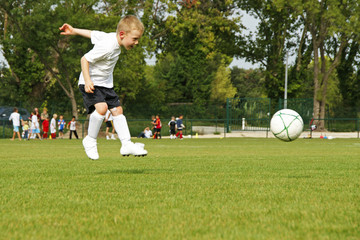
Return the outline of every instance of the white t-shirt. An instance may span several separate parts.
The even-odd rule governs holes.
[[[76,129],[76,121],[70,121],[70,129],[71,131],[75,131]]]
[[[18,126],[19,128],[20,124],[20,114],[18,112],[14,112],[10,114],[9,120],[11,120],[13,122],[13,126]]]
[[[111,112],[109,111],[111,110],[107,110],[106,115],[107,122],[108,121],[112,121],[113,120],[113,116]]]
[[[99,86],[109,88],[113,88],[113,71],[119,57],[121,50],[116,37],[116,33],[108,33],[97,31],[91,31],[91,41],[94,45],[93,49],[88,52],[84,56],[89,63],[89,69],[90,77],[95,86]],[[84,78],[81,72],[79,80],[79,84],[85,84]]]
[[[52,133],[56,133],[56,120],[53,118],[52,117],[50,124],[50,132]]]
[[[150,138],[152,135],[152,131],[150,130],[145,130],[144,132],[145,138]]]
[[[32,118],[32,124],[31,129],[39,129],[39,125],[37,115],[33,115]]]

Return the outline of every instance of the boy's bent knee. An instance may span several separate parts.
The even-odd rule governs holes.
[[[103,103],[99,103],[95,104],[95,108],[97,112],[101,115],[105,115],[108,109],[108,105],[104,102]]]
[[[113,116],[117,116],[123,114],[123,110],[121,106],[118,106],[120,107],[116,107],[111,109],[110,110]]]

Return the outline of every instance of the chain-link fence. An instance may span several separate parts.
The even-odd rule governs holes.
[[[270,118],[257,119],[247,118],[242,118],[241,120],[229,119],[184,119],[183,122],[185,126],[183,134],[189,137],[205,135],[210,136],[221,135],[225,138],[227,133],[245,132],[254,131],[262,131],[266,132],[266,137],[269,130]],[[316,119],[312,121],[312,124],[317,124],[320,120],[324,120],[326,131],[335,132],[352,132],[354,137],[359,137],[360,127],[360,118],[329,118],[327,119]],[[128,119],[128,124],[130,131],[132,137],[137,137],[147,127],[152,128],[151,119]],[[0,129],[0,138],[11,138],[13,134],[13,126],[11,122],[7,120],[2,120]],[[82,138],[87,135],[88,120],[77,120],[77,132],[80,138]],[[171,118],[162,118],[162,126],[161,135],[165,137],[170,135],[168,123]],[[104,122],[100,130],[99,137],[101,138],[105,138],[106,126]],[[310,127],[310,121],[304,121],[304,131],[309,131]],[[64,138],[69,138],[69,131],[66,127],[64,130]],[[66,123],[71,119],[65,119]],[[24,132],[20,127],[20,133]],[[227,123],[232,122],[230,126]],[[110,132],[113,128],[109,128]],[[41,135],[44,133],[41,130]],[[58,129],[57,132],[57,137],[58,136]]]

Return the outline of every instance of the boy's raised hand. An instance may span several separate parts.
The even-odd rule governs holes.
[[[62,35],[73,35],[75,34],[74,29],[72,26],[66,23],[64,24],[58,29],[63,32],[59,33]]]

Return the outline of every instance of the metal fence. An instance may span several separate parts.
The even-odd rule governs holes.
[[[270,117],[258,118],[216,119],[184,119],[184,124],[186,127],[183,131],[184,135],[192,137],[192,136],[203,135],[223,135],[225,138],[227,133],[236,132],[262,131],[266,132],[266,137],[269,131]],[[353,136],[359,138],[360,126],[360,118],[329,118],[325,119],[316,119],[312,122],[316,124],[319,120],[324,120],[326,130],[332,132],[350,132],[357,133]],[[128,123],[130,131],[132,137],[136,137],[147,127],[152,127],[151,120],[149,119],[128,119]],[[11,138],[13,133],[13,128],[12,123],[7,120],[2,120],[0,129],[0,138]],[[77,131],[80,138],[82,138],[87,135],[88,120],[77,120]],[[167,124],[170,119],[162,118],[162,124],[163,126],[161,132],[161,136],[169,136],[169,128]],[[103,123],[98,137],[105,137],[106,126]],[[310,127],[310,121],[304,121],[304,131],[309,131]],[[69,138],[69,130],[65,129],[64,132],[64,138]],[[71,119],[65,119],[66,123]]]

